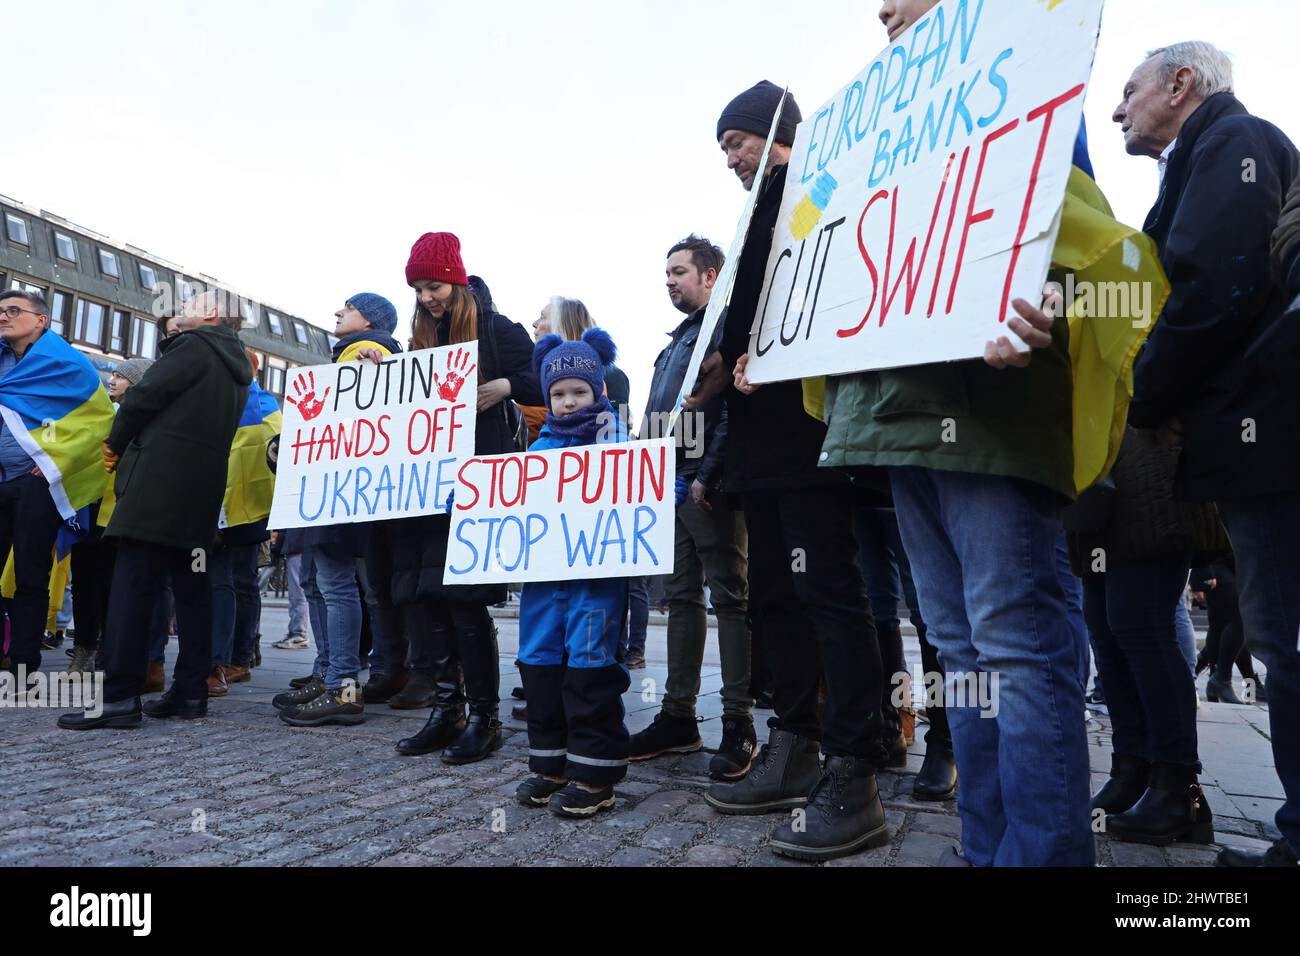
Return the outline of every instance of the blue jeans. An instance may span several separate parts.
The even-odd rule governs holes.
[[[1238,574],[1241,613],[1251,654],[1265,663],[1272,745],[1276,770],[1287,798],[1276,814],[1276,824],[1294,853],[1300,856],[1300,636],[1300,492],[1242,501],[1218,502],[1219,511],[1233,541]]]
[[[1090,575],[1085,584],[1087,622],[1096,644],[1098,672],[1104,679],[1113,733],[1112,747],[1116,754],[1184,766],[1198,766],[1195,686],[1177,642],[1174,605],[1180,605],[1187,578],[1188,558],[1159,558],[1109,566],[1105,573]]]
[[[1096,858],[1090,823],[1090,777],[1077,639],[1071,627],[1055,554],[1060,533],[1059,500],[1048,488],[1011,478],[908,467],[890,468],[896,511],[930,637],[945,666],[952,692],[980,681],[982,694],[954,693],[948,711],[961,783],[958,796],[964,855],[975,866],[1092,866]]]
[[[209,553],[208,571],[212,589],[213,619],[213,662],[228,666],[232,663],[247,666],[252,662],[256,631],[261,609],[260,596],[257,585],[257,544],[213,548]]]
[[[1195,641],[1195,629],[1191,618],[1186,591],[1188,577],[1184,576],[1182,587],[1175,611],[1175,624],[1179,651],[1190,672],[1195,676],[1197,652]]]
[[[301,578],[311,613],[313,631],[317,634],[317,658],[313,673],[324,677],[327,688],[340,689],[346,680],[356,680],[360,667],[361,604],[357,584],[358,558],[338,559],[314,547],[303,554]]]
[[[629,656],[644,657],[648,626],[649,604],[649,585],[647,576],[628,578],[629,617],[620,638],[619,654],[620,660],[627,660]]]
[[[1057,571],[1065,597],[1067,610],[1067,619],[1077,646],[1079,678],[1085,694],[1090,673],[1090,646],[1087,626],[1085,620],[1083,582],[1073,573],[1064,529],[1058,536],[1056,549]]]

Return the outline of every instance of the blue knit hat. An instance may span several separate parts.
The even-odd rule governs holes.
[[[359,293],[349,298],[346,303],[357,310],[370,324],[372,328],[393,334],[397,325],[397,313],[395,308],[389,300],[377,294],[371,293]]]
[[[545,336],[536,344],[533,357],[533,365],[541,380],[543,398],[549,406],[551,385],[555,382],[566,379],[579,379],[589,384],[597,398],[605,393],[605,369],[613,363],[617,350],[612,338],[602,328],[587,329],[580,341],[564,341],[560,335],[552,333]]]

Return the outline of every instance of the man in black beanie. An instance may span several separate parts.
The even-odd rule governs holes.
[[[720,350],[701,371],[701,385],[686,405],[691,408],[725,382],[730,426],[725,488],[740,496],[748,527],[752,614],[763,622],[764,648],[774,676],[775,717],[769,722],[770,738],[744,780],[712,786],[705,799],[722,813],[745,814],[807,808],[777,830],[770,846],[778,853],[804,859],[828,859],[887,844],[889,835],[874,775],[888,760],[882,741],[882,670],[879,644],[859,566],[853,528],[854,491],[847,476],[817,467],[827,427],[804,411],[801,382],[791,380],[741,392],[732,383],[732,370],[746,349],[760,297],[800,111],[792,97],[785,97],[767,170],[758,169],[767,137],[782,100],[782,90],[764,81],[736,97],[723,112],[717,127],[717,141],[746,190],[761,189],[722,327]],[[818,689],[824,672],[827,693],[822,716],[818,718]],[[819,765],[819,749],[826,753],[825,770]]]

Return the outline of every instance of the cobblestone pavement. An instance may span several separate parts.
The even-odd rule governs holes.
[[[213,701],[206,721],[147,721],[140,730],[84,733],[59,731],[53,710],[0,710],[0,865],[316,865],[452,866],[570,865],[804,866],[772,854],[765,846],[781,817],[724,817],[704,804],[708,751],[631,766],[615,811],[586,822],[565,821],[544,810],[529,811],[512,801],[514,789],[526,773],[526,732],[510,715],[509,688],[518,683],[512,664],[516,623],[501,620],[503,718],[507,737],[503,751],[478,765],[454,768],[433,757],[404,758],[394,752],[393,741],[418,729],[428,712],[399,713],[382,706],[369,708],[365,724],[351,728],[291,729],[276,718],[269,698],[310,667],[310,652],[271,651],[269,644],[283,633],[285,612],[268,606],[264,618],[264,666],[226,698]],[[1204,704],[1200,713],[1206,788],[1220,844],[1262,848],[1275,832],[1270,821],[1282,794],[1271,766],[1265,709]],[[926,866],[957,841],[961,830],[954,804],[923,804],[910,800],[911,781],[924,753],[923,724],[905,771],[878,775],[893,837],[889,846],[825,864],[831,866]],[[1102,865],[1193,866],[1211,864],[1215,848],[1180,845],[1164,850],[1097,839]],[[651,628],[648,669],[635,671],[627,699],[629,728],[643,728],[657,710],[655,687],[664,677],[663,628]],[[720,679],[715,656],[706,660],[700,708],[705,746],[716,746],[720,731]],[[1090,725],[1095,784],[1110,765],[1105,721]],[[57,650],[47,655],[47,668],[62,664]],[[913,639],[908,658],[919,656]]]

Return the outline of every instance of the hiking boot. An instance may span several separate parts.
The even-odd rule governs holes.
[[[1113,753],[1109,779],[1091,799],[1091,810],[1101,809],[1108,814],[1119,814],[1131,809],[1143,795],[1148,787],[1151,764],[1147,759]]]
[[[953,748],[927,744],[927,751],[920,771],[914,781],[913,788],[913,797],[920,801],[945,801],[953,798],[957,787],[958,777]]]
[[[300,689],[321,678],[322,675],[318,675],[314,673],[306,676],[298,677],[290,679],[289,686],[294,689]]]
[[[858,757],[828,757],[823,775],[811,792],[802,819],[793,819],[781,825],[774,834],[770,844],[771,849],[778,854],[804,860],[826,860],[889,844],[890,836],[875,778],[875,769],[871,762]]]
[[[530,807],[542,807],[547,806],[552,796],[565,788],[567,782],[555,782],[541,775],[534,775],[523,782],[516,791],[516,799],[520,804]]]
[[[226,666],[226,679],[228,685],[251,681],[251,668],[246,665],[231,664]]]
[[[741,717],[723,717],[723,736],[718,750],[710,762],[709,771],[710,777],[715,780],[738,780],[746,774],[752,764],[756,748],[756,737],[752,719]]]
[[[624,663],[629,670],[642,669],[646,667],[646,660],[643,653],[633,653],[628,656]]]
[[[382,674],[378,675],[371,675],[363,689],[363,699],[366,704],[375,704],[388,703],[407,685],[409,678],[409,673],[404,671],[395,675]]]
[[[314,700],[325,693],[327,689],[323,677],[312,677],[308,682],[297,689],[276,695],[272,701],[273,706],[278,710],[302,706]]]
[[[821,777],[818,742],[784,731],[773,729],[745,777],[736,783],[719,783],[711,786],[704,799],[720,813],[740,815],[757,814],[805,806],[809,793]]]
[[[1198,782],[1196,767],[1156,762],[1152,762],[1148,787],[1139,800],[1127,812],[1107,815],[1105,819],[1105,832],[1114,839],[1157,846],[1166,846],[1179,841],[1206,844],[1213,843],[1213,820],[1211,810]]]
[[[612,785],[596,791],[588,791],[575,782],[571,782],[551,797],[548,805],[551,811],[563,817],[590,818],[603,809],[613,808],[616,800]]]
[[[695,718],[681,718],[670,715],[661,710],[655,717],[651,725],[630,738],[628,759],[632,761],[644,761],[669,753],[687,754],[702,749],[703,743],[698,731],[698,726]]]
[[[282,710],[279,716],[283,722],[296,727],[313,727],[333,724],[354,725],[364,722],[364,707],[358,687],[353,683],[347,683],[341,688],[327,689],[307,703]]]

